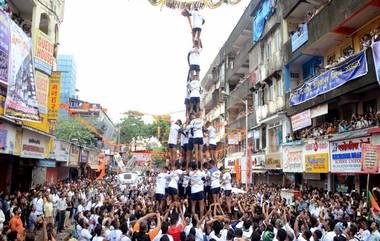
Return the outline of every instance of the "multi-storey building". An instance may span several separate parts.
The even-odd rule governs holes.
[[[63,103],[67,103],[68,105],[70,97],[71,98],[75,98],[76,96],[76,77],[77,69],[75,60],[73,56],[69,55],[59,55],[57,59],[57,68],[61,73],[60,97],[60,101],[63,105]],[[60,109],[60,117],[67,117],[68,114],[66,110],[62,109]]]
[[[251,147],[253,182],[280,183],[300,187],[305,184],[341,191],[363,188],[369,175],[371,186],[379,177],[367,173],[378,173],[378,169],[369,171],[366,165],[367,144],[374,145],[380,144],[377,125],[380,119],[379,83],[376,79],[376,69],[380,67],[373,57],[380,39],[380,2],[376,0],[350,1],[328,0],[316,0],[310,1],[292,0],[286,1],[263,0],[252,1],[216,58],[202,82],[205,92],[203,101],[207,119],[216,121],[224,117],[226,122],[224,143],[227,154],[224,164],[233,169],[234,160],[239,160],[243,181],[247,168],[244,159],[246,133]],[[245,100],[248,100],[248,131],[245,122]],[[228,136],[232,133],[241,134]]]
[[[8,75],[2,75],[0,84],[2,104],[0,108],[0,117],[1,141],[2,145],[0,149],[0,191],[21,190],[29,190],[31,185],[42,183],[46,181],[53,182],[57,180],[59,163],[50,160],[54,138],[50,132],[54,129],[55,115],[52,111],[58,108],[55,92],[50,90],[50,81],[52,77],[52,71],[56,70],[56,64],[57,48],[59,44],[59,29],[63,20],[64,0],[49,1],[45,0],[9,0],[1,6],[1,34],[4,38],[2,40],[2,67],[6,66],[13,71],[17,71],[17,76],[9,70]],[[33,72],[20,71],[20,66]],[[34,111],[25,113],[26,109]],[[50,100],[55,99],[53,104]]]
[[[363,143],[379,144],[377,133],[378,118],[375,117],[380,105],[379,84],[376,80],[376,65],[372,54],[376,49],[372,42],[379,41],[380,27],[380,2],[376,0],[349,1],[311,1],[307,3],[303,1],[292,0],[284,2],[284,19],[287,23],[290,37],[283,47],[286,60],[284,68],[284,75],[286,95],[286,114],[290,117],[293,134],[292,139],[298,140],[287,143],[283,163],[290,180],[300,184],[304,182],[310,183],[331,189],[335,191],[358,190],[365,188],[368,175],[364,167]],[[299,158],[291,159],[292,153],[302,153]],[[378,179],[376,175],[371,175],[371,184]]]

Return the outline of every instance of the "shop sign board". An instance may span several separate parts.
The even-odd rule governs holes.
[[[58,140],[55,140],[55,156],[57,161],[63,162],[67,162],[69,161],[70,151],[70,144],[66,142]]]
[[[370,137],[364,137],[360,138],[350,139],[332,142],[330,144],[330,169],[332,173],[363,173],[362,164],[362,144],[370,144]]]
[[[303,146],[301,145],[296,145],[292,146],[283,146],[282,159],[282,164],[283,172],[288,172],[299,173],[303,172]]]
[[[36,132],[34,132],[24,129],[23,132],[22,136],[21,157],[28,158],[42,159],[47,158],[47,147],[49,143],[49,137],[40,134]]]
[[[275,153],[271,154],[267,154],[266,156],[265,165],[265,169],[272,170],[277,169],[281,169],[281,154],[279,153]]]
[[[328,173],[329,171],[329,142],[326,140],[310,140],[305,144],[304,149],[304,157],[305,173]]]

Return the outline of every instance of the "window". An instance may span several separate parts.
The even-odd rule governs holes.
[[[46,34],[49,35],[49,24],[50,20],[48,15],[46,13],[42,13],[40,16],[40,18],[39,29]]]
[[[264,126],[261,130],[261,134],[262,144],[261,142],[262,146],[262,149],[265,149],[266,147],[266,127]]]
[[[269,96],[269,101],[274,101],[275,97],[275,87],[273,82],[269,87],[269,94],[268,98]]]
[[[271,41],[269,40],[267,40],[266,44],[265,42],[264,51],[264,55],[266,60],[270,60],[269,59],[271,56]]]
[[[278,80],[277,81],[277,96],[282,97],[283,95],[283,87],[281,79],[280,79]]]
[[[260,100],[259,96],[259,92],[257,90],[254,94],[254,106],[257,106],[255,107],[259,106],[260,102],[259,104],[259,98]]]

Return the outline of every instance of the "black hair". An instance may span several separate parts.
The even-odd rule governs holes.
[[[310,230],[306,230],[305,232],[304,230],[305,238],[306,240],[309,241],[312,235],[311,231]]]
[[[186,233],[185,232],[181,232],[180,235],[180,241],[186,241]]]
[[[216,235],[219,235],[221,230],[223,229],[223,224],[219,221],[215,221],[213,224],[213,229]]]
[[[260,235],[257,231],[253,231],[251,237],[251,241],[260,241],[261,240],[261,236]]]
[[[161,226],[161,230],[163,234],[167,234],[168,231],[169,223],[165,221],[166,222],[163,222]]]
[[[280,241],[285,241],[287,237],[287,232],[283,229],[279,229],[277,233],[277,240]]]
[[[101,236],[102,230],[102,226],[101,225],[97,225],[94,230],[94,232],[97,236]]]
[[[323,235],[321,231],[319,230],[315,230],[314,233],[318,239],[317,240],[315,239],[313,240],[317,241],[321,239]]]
[[[167,235],[163,235],[160,239],[160,241],[170,241],[169,237]]]
[[[195,169],[196,171],[198,167],[196,162],[192,162],[191,164],[191,168],[194,172]]]
[[[235,230],[235,237],[240,238],[242,237],[243,233],[242,229],[238,228]]]

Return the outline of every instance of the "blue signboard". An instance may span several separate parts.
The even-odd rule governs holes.
[[[299,30],[292,35],[291,38],[292,52],[293,52],[303,45],[305,43],[308,41],[308,32],[307,23],[306,23],[302,25]]]
[[[56,167],[56,162],[53,160],[39,160],[37,166],[39,167],[52,168]]]
[[[314,98],[319,95],[323,94],[335,89],[348,82],[359,77],[366,75],[368,72],[367,60],[366,57],[365,52],[361,52],[361,53],[357,55],[346,61],[338,66],[331,69],[308,81],[301,86],[291,92],[289,100],[291,106],[295,106]]]

